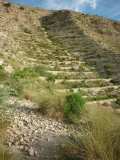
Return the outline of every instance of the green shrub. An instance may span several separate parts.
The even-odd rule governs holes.
[[[7,2],[4,2],[3,5],[8,8],[11,7],[11,3]]]
[[[22,70],[17,70],[13,73],[12,78],[17,80],[18,78],[18,80],[21,79],[34,76],[37,76],[37,73],[32,69],[34,68],[25,68]]]
[[[69,121],[70,122],[76,122],[76,119],[77,121],[79,117],[81,112],[83,109],[85,105],[85,101],[81,96],[79,92],[77,93],[71,93],[71,94],[66,96],[66,98],[64,108],[64,113],[65,119]]]
[[[117,97],[116,102],[113,107],[115,109],[120,109],[120,97]]]
[[[25,33],[30,34],[33,32],[29,29],[25,27],[24,26],[23,30]]]
[[[57,76],[50,74],[47,76],[47,81],[49,82],[53,82],[54,84],[56,77]]]
[[[20,10],[24,10],[25,9],[24,6],[20,6],[19,8]]]
[[[5,86],[7,86],[8,90],[7,91],[9,96],[17,96],[21,94],[23,89],[23,85],[20,79],[15,79],[12,77],[11,76],[8,80],[8,81],[5,82]]]
[[[37,66],[33,67],[28,67],[30,68],[27,67],[21,70],[17,70],[13,73],[11,77],[14,79],[19,79],[17,80],[31,77],[43,76],[47,76],[46,77],[50,75],[46,70],[47,69],[43,66]]]
[[[118,97],[116,101],[117,104],[120,105],[120,97]]]

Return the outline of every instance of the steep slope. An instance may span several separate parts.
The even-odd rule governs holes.
[[[51,52],[56,49],[55,48],[48,39],[39,21],[39,18],[48,14],[49,12],[45,10],[41,10],[30,8],[26,8],[18,6],[13,5],[9,3],[0,3],[0,15],[1,19],[0,28],[0,32],[1,44],[0,49],[1,53],[1,57],[3,57],[5,62],[13,66],[14,68],[24,66],[30,64],[38,59],[41,53],[44,54],[44,52]]]
[[[112,22],[108,20],[104,20],[104,25],[103,23],[103,19],[99,17],[94,17],[83,15],[83,14],[66,11],[58,11],[60,12],[55,12],[49,16],[42,19],[43,25],[48,33],[50,38],[54,41],[58,42],[73,55],[76,55],[84,61],[90,66],[94,66],[97,71],[101,76],[106,77],[113,78],[117,76],[118,76],[117,80],[119,81],[119,71],[120,65],[119,67],[120,53],[118,52],[119,48],[119,42],[120,42],[119,38],[120,30],[119,32],[119,27],[117,28],[113,27],[114,22]],[[102,35],[97,35],[99,31],[106,30],[107,27],[111,30],[111,34],[108,36],[111,42],[110,44],[107,40],[107,35],[106,33]],[[118,47],[114,52],[113,48],[113,47],[115,43]],[[99,28],[98,30],[96,24],[96,20],[99,21]],[[118,22],[115,22],[118,24],[116,25],[120,26]],[[99,36],[101,40],[99,42]],[[102,39],[102,43],[101,45],[101,41]]]
[[[7,115],[11,115],[12,122],[7,131],[7,138],[9,147],[22,151],[27,155],[29,160],[35,160],[39,159],[48,160],[59,160],[58,149],[70,135],[68,134],[76,133],[77,130],[72,126],[68,126],[62,122],[58,122],[43,116],[38,112],[38,110],[45,114],[45,107],[48,105],[50,97],[53,105],[48,111],[50,111],[49,116],[60,119],[62,110],[60,98],[55,95],[61,94],[62,98],[71,91],[81,93],[81,96],[85,99],[87,104],[109,106],[111,107],[114,103],[119,95],[119,84],[120,80],[119,76],[120,70],[120,63],[119,43],[120,36],[119,23],[104,19],[100,17],[84,15],[84,14],[68,11],[49,11],[33,8],[14,5],[7,2],[1,2],[0,5],[0,92],[0,99],[8,96],[7,107]],[[48,94],[48,101],[44,101],[45,94]],[[42,106],[40,106],[39,101],[43,98]],[[109,27],[110,32],[106,31]],[[55,106],[57,101],[58,106]],[[58,113],[56,115],[56,109]]]
[[[119,65],[120,56],[116,48],[116,52],[111,49],[113,48],[108,49],[109,44],[104,41],[102,42],[106,45],[102,46],[98,41],[93,35],[93,29],[96,35],[99,30],[107,29],[108,25],[111,32],[111,38],[113,46],[115,42],[113,37],[115,37],[118,33],[118,40],[120,36],[119,27],[114,27],[114,22],[97,17],[85,15],[84,14],[67,11],[59,11],[55,12],[12,5],[9,3],[0,3],[0,9],[1,24],[0,22],[1,46],[0,48],[1,52],[1,65],[5,67],[6,71],[13,72],[22,68],[33,66],[44,65],[45,68],[47,68],[47,73],[48,73],[56,77],[55,87],[57,91],[64,92],[68,91],[70,88],[76,91],[80,90],[83,96],[91,100],[114,99],[118,94],[118,90],[119,86],[114,86],[112,82],[119,82],[119,77],[120,63]],[[97,30],[96,21],[100,22],[101,29]],[[103,39],[107,39],[105,33]],[[47,77],[41,77],[41,79],[45,79]],[[65,84],[63,88],[61,84]],[[118,26],[120,24],[116,22]],[[118,44],[120,42],[117,40]]]
[[[106,49],[114,51],[118,53],[120,52],[120,22],[109,20],[102,17],[95,16],[91,16],[82,14],[82,15],[74,13],[76,14],[73,15],[76,20],[76,23],[83,29],[84,33],[88,34],[91,38],[95,40],[97,43],[103,47],[107,48]]]

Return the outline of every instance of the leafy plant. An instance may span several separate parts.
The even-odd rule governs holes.
[[[64,113],[65,119],[69,121],[69,122],[73,122],[73,123],[77,121],[79,117],[81,112],[83,109],[85,105],[85,101],[81,96],[79,92],[77,93],[71,93],[71,94],[66,96],[66,98],[64,108]]]
[[[11,6],[11,3],[7,2],[4,2],[3,5],[8,8]]]
[[[47,77],[47,81],[50,82],[54,83],[56,78],[56,76],[51,74],[50,73]]]
[[[43,66],[36,66],[34,67],[27,67],[21,70],[17,70],[12,74],[12,78],[14,79],[18,79],[19,80],[20,79],[32,77],[42,76],[46,76],[46,78],[49,74],[50,75],[46,70],[47,69]]]

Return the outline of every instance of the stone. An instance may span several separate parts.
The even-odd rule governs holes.
[[[34,156],[35,153],[33,148],[31,147],[28,152],[29,152],[30,157],[31,156]]]
[[[5,71],[10,74],[14,71],[13,67],[9,65],[7,66],[5,66]]]

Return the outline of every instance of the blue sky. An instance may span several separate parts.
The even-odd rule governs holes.
[[[120,21],[120,0],[9,0],[9,1],[21,4],[28,5],[32,5],[32,6],[44,8],[49,9],[68,9],[72,10],[79,11],[87,13],[94,14],[106,17],[113,19],[118,20]]]

